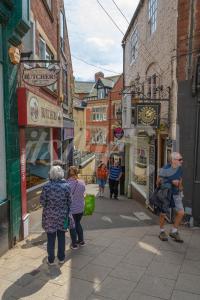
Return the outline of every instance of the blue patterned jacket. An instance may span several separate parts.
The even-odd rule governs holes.
[[[69,213],[70,208],[71,204],[71,191],[69,186],[65,180],[64,179],[62,180],[51,180],[46,184],[44,185],[40,198],[40,202],[43,207],[42,220],[42,225],[43,229],[47,232],[54,232],[58,230],[65,230],[64,227],[64,220],[65,218]]]

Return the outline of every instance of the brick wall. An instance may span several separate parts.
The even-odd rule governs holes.
[[[196,55],[200,52],[200,1],[179,0],[178,9],[179,13],[178,14],[178,23],[177,27],[178,33],[178,46],[177,50],[178,58],[177,63],[178,61],[178,72],[177,76],[179,81],[190,79],[192,78],[193,71],[194,71],[193,67],[195,62]]]

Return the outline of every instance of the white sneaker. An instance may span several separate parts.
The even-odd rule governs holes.
[[[59,260],[58,258],[58,263],[60,264],[64,264],[65,262],[65,260]]]
[[[51,266],[55,265],[55,262],[50,263],[47,257],[47,263],[50,267]]]

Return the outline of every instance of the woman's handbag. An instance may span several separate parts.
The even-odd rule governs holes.
[[[85,216],[92,215],[95,209],[95,196],[91,194],[86,194],[85,199],[84,215]]]
[[[66,218],[65,216],[64,223],[64,230],[71,229],[75,228],[75,222],[72,214],[70,212],[69,214]]]

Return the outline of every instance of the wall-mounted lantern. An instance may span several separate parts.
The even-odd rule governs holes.
[[[20,62],[20,57],[21,57],[19,48],[13,46],[9,48],[8,52],[11,63],[15,65],[15,64],[19,64]]]

